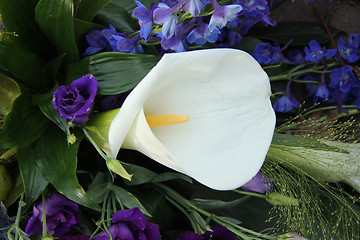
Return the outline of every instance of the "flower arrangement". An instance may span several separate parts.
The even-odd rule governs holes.
[[[287,239],[359,239],[360,233],[359,220],[360,165],[359,126],[360,85],[359,81],[360,35],[354,32],[344,39],[336,28],[309,23],[276,24],[271,13],[281,1],[253,0],[80,0],[17,0],[0,0],[1,29],[0,52],[0,239],[119,240],[146,240],[174,239],[178,240]],[[279,38],[265,33],[277,31],[283,33]],[[311,29],[315,35],[302,34],[301,29]]]

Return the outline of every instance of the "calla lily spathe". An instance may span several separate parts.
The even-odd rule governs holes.
[[[248,54],[240,50],[228,49],[210,49],[204,50],[166,54],[129,95],[112,121],[108,134],[110,157],[116,157],[120,148],[125,148],[137,150],[158,162],[168,167],[192,177],[201,183],[211,188],[219,190],[226,190],[238,188],[247,182],[257,174],[263,163],[272,139],[275,123],[275,115],[270,102],[270,85],[268,77],[259,64]],[[184,123],[150,128],[145,115],[179,114],[188,116],[188,121]]]

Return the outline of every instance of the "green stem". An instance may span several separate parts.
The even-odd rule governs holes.
[[[266,199],[266,196],[263,194],[256,193],[252,192],[243,191],[235,189],[234,191],[233,189],[234,192],[245,195],[252,196],[264,199]]]
[[[45,197],[44,193],[42,193],[42,206],[43,210],[42,215],[43,218],[42,233],[43,238],[46,238],[47,236],[46,220],[46,212]]]

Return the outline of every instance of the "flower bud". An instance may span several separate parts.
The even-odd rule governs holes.
[[[297,199],[283,195],[280,193],[275,192],[267,195],[266,196],[266,200],[271,204],[275,206],[293,205],[298,205],[298,199]]]

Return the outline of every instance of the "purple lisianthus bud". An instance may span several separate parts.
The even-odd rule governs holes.
[[[160,240],[161,238],[158,225],[153,223],[148,223],[143,213],[136,206],[135,208],[126,210],[121,210],[115,213],[112,219],[113,225],[108,228],[108,230],[112,237],[112,240],[119,240],[126,239],[143,240],[143,239],[150,240]],[[105,231],[94,237],[94,240],[110,240],[109,235]]]
[[[82,225],[78,213],[79,208],[77,204],[67,199],[62,195],[58,193],[53,193],[50,197],[45,200],[46,218],[46,231],[51,232],[53,236],[62,236],[73,227],[81,227]],[[30,235],[37,234],[42,232],[43,214],[43,207],[41,202],[33,207],[33,216],[29,220],[27,225],[25,229],[25,232]]]
[[[86,235],[76,235],[72,236],[63,236],[58,239],[60,240],[89,240],[90,238],[90,236]]]
[[[94,105],[94,101],[97,91],[98,83],[95,77],[90,74],[88,74],[72,82],[70,86],[61,86],[54,91],[52,103],[54,107],[60,114],[64,118],[68,121],[71,121],[76,124],[81,124],[87,122]]]
[[[270,178],[269,178],[262,173],[260,172],[258,172],[252,179],[241,187],[243,190],[251,192],[263,193],[270,192],[273,186],[273,180]]]
[[[212,228],[212,231],[207,231],[201,235],[196,234],[192,232],[185,232],[180,235],[176,240],[235,240],[235,238],[233,234],[226,228],[222,226],[216,226]]]

